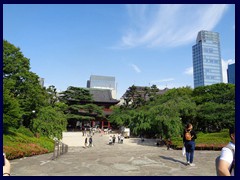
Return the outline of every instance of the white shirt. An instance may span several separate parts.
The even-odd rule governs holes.
[[[230,164],[229,169],[229,171],[232,164],[233,160],[233,155],[234,157],[233,151],[235,154],[235,143],[234,145],[231,141],[227,146],[228,147],[223,147],[221,153],[220,160],[223,160],[229,163]],[[232,171],[231,175],[234,176],[234,171]]]

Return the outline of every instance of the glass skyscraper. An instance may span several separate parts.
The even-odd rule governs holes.
[[[193,64],[194,89],[195,88],[201,86],[209,85],[223,82],[222,71],[221,53],[220,48],[220,44],[219,35],[217,32],[205,31],[200,31],[197,36],[196,43],[192,48]]]
[[[228,67],[227,71],[228,79],[228,83],[235,84],[235,63],[233,64],[229,64]]]

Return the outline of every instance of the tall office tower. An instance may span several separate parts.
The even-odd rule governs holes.
[[[196,43],[192,48],[193,62],[193,68],[194,84],[194,88],[201,86],[209,85],[223,82],[222,71],[221,53],[220,49],[220,45],[219,34],[216,32],[204,31],[200,31],[197,36]]]
[[[91,75],[90,78],[91,79],[87,81],[87,87],[90,88],[106,89],[110,89],[112,93],[112,98],[115,99],[116,99],[116,90],[115,81],[115,77],[109,76],[105,76]]]
[[[227,71],[228,79],[228,83],[235,84],[235,63],[233,64],[229,64],[228,67]]]

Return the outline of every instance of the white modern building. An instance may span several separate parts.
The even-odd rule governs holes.
[[[114,99],[118,98],[117,97],[117,92],[115,80],[115,77],[111,76],[103,76],[95,75],[91,75],[90,78],[91,79],[87,81],[87,88],[105,89],[107,89],[111,90],[113,100]]]

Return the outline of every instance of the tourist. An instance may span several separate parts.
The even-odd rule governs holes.
[[[235,127],[233,127],[229,129],[229,133],[231,140],[228,144],[227,146],[222,148],[221,153],[219,160],[219,163],[217,169],[219,177],[220,176],[234,176],[235,164]]]
[[[113,141],[112,136],[110,134],[109,141],[109,145],[112,145]]]
[[[86,136],[85,141],[85,149],[88,145],[88,138]]]
[[[183,142],[186,149],[186,158],[187,162],[186,165],[195,166],[195,164],[193,162],[194,157],[195,143],[195,139],[197,139],[196,133],[192,130],[193,128],[192,124],[190,123],[189,122],[186,126],[186,127],[183,133]]]
[[[121,135],[120,140],[121,144],[123,144],[124,137],[125,136]]]
[[[112,140],[113,138],[113,146],[115,144],[115,140],[116,138],[114,134]]]
[[[118,143],[120,143],[120,140],[121,136],[119,132],[117,138],[118,136]]]
[[[93,146],[92,137],[93,136],[90,136],[89,141],[89,147],[92,147]]]
[[[169,137],[166,143],[167,145],[167,150],[170,150],[172,145],[172,142],[170,138]]]

